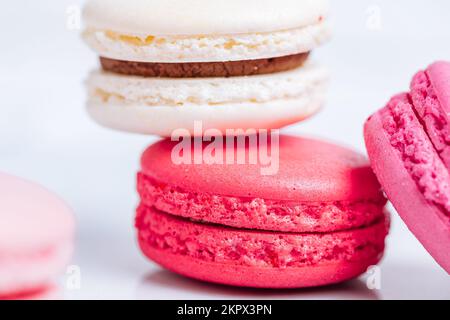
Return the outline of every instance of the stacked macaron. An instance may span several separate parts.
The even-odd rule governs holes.
[[[450,126],[449,122],[450,108],[450,62],[436,62],[425,70],[416,74],[411,83],[410,92],[398,95],[391,99],[387,106],[376,113],[367,122],[365,128],[365,138],[368,152],[374,170],[387,195],[407,225],[441,266],[450,274]]]
[[[269,150],[279,150],[279,157],[272,157],[278,169],[270,175],[260,175],[267,163],[259,160],[257,164],[197,164],[176,164],[173,160],[173,151],[178,144],[167,139],[150,146],[143,155],[138,180],[138,188],[141,200],[136,219],[139,243],[144,254],[154,261],[170,270],[186,276],[206,281],[237,286],[264,288],[294,288],[316,286],[341,282],[358,276],[377,263],[382,256],[389,220],[384,211],[385,199],[366,158],[348,149],[320,141],[280,135],[278,142],[270,138],[267,144],[234,145],[233,149],[223,147],[224,162],[228,155],[241,153],[248,158],[259,158]],[[207,153],[210,145],[205,142],[198,153]],[[193,151],[190,155],[192,163],[196,156]]]
[[[386,200],[365,158],[349,150],[326,142],[276,135],[276,146],[270,139],[274,167],[270,174],[264,174],[266,162],[260,156],[269,146],[258,144],[216,144],[231,130],[244,130],[244,140],[264,142],[263,136],[248,134],[247,129],[278,129],[305,119],[319,110],[324,101],[327,72],[309,59],[310,52],[329,38],[327,0],[193,0],[145,0],[111,1],[90,0],[84,11],[85,24],[84,39],[100,56],[101,70],[93,72],[87,81],[89,92],[88,110],[98,123],[114,129],[168,137],[181,128],[186,141],[213,128],[216,143],[213,148],[196,138],[194,150],[183,150],[189,159],[179,162],[173,158],[180,145],[167,139],[150,146],[142,157],[142,166],[138,178],[138,189],[141,200],[136,219],[140,247],[146,256],[164,267],[186,276],[206,281],[238,286],[266,288],[299,288],[337,283],[358,276],[381,259],[389,223],[384,210]],[[212,151],[215,155],[244,152],[238,158],[259,160],[239,163],[233,155],[225,161],[199,162],[197,157]],[[202,132],[196,132],[196,123],[201,123]]]
[[[90,0],[84,10],[85,30],[83,34],[85,40],[100,56],[101,70],[93,72],[87,81],[89,94],[88,109],[92,117],[99,123],[110,128],[139,133],[169,136],[177,129],[185,129],[193,134],[195,122],[201,122],[204,130],[216,129],[225,133],[227,129],[263,128],[267,129],[278,128],[301,121],[315,113],[323,104],[327,79],[327,71],[308,60],[310,52],[325,41],[329,35],[327,24],[328,5],[326,0],[229,0],[225,1],[211,0],[186,1],[182,0]]]

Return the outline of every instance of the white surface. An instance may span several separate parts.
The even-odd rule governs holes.
[[[393,227],[388,242],[387,254],[381,266],[381,290],[368,290],[363,281],[355,281],[336,287],[308,290],[278,291],[256,291],[210,285],[188,280],[163,271],[143,258],[136,247],[132,219],[137,200],[135,190],[135,174],[138,168],[139,155],[154,138],[117,133],[103,129],[90,121],[84,109],[85,96],[82,84],[89,71],[96,63],[95,56],[80,42],[79,33],[65,29],[65,14],[67,6],[77,1],[23,0],[8,3],[0,13],[0,34],[4,45],[0,62],[0,85],[2,97],[0,124],[0,170],[35,180],[58,193],[69,202],[77,214],[78,224],[77,252],[73,263],[81,268],[81,290],[64,289],[65,278],[61,280],[61,295],[70,298],[131,298],[154,299],[172,298],[186,299],[207,298],[216,299],[287,298],[291,299],[330,298],[380,299],[395,298],[450,298],[450,277],[444,273],[394,214]],[[450,23],[448,19],[450,4],[447,0],[388,1],[334,0],[335,33],[333,42],[315,54],[316,58],[332,68],[333,74],[329,103],[321,114],[309,121],[287,130],[332,139],[364,151],[362,125],[367,116],[386,102],[393,94],[406,89],[414,72],[435,60],[450,58]],[[374,3],[380,5],[384,28],[378,31],[366,28],[367,13],[377,13],[377,7],[368,7]]]
[[[318,21],[320,17],[327,16],[329,7],[327,0],[226,0],[135,0],[90,0],[83,14],[88,27],[110,30],[135,35],[167,35],[202,35],[270,32],[288,29],[300,28]]]

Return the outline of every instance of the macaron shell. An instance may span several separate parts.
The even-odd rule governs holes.
[[[433,64],[427,69],[427,73],[434,88],[440,102],[441,106],[445,112],[447,116],[447,118],[450,113],[450,62],[441,61]]]
[[[101,125],[114,129],[144,134],[153,134],[169,137],[177,130],[184,129],[190,134],[194,134],[194,124],[201,121],[204,130],[213,129],[226,133],[226,129],[272,128],[277,129],[305,119],[316,113],[324,105],[328,74],[327,70],[311,63],[303,67],[280,73],[247,77],[174,79],[164,78],[146,78],[120,75],[104,72],[93,72],[87,82],[89,93],[88,110],[92,118]]]
[[[221,227],[216,225],[205,225],[174,217],[150,208],[140,206],[135,226],[139,229],[139,243],[144,253],[151,259],[169,269],[187,276],[206,281],[238,286],[262,288],[298,288],[336,283],[353,278],[361,274],[370,266],[378,263],[384,248],[384,241],[387,231],[387,224],[382,221],[370,227],[345,232],[328,234],[286,234],[274,232],[260,232]]]
[[[432,65],[425,71],[420,71],[413,79],[411,85],[411,97],[417,114],[424,125],[428,135],[448,169],[450,168],[450,125],[449,121],[450,107],[450,63],[446,62],[437,62]]]
[[[372,116],[366,123],[364,132],[367,150],[371,161],[372,167],[389,199],[409,228],[440,265],[450,274],[450,218],[444,214],[438,206],[425,197],[423,191],[419,189],[418,185],[406,168],[402,156],[391,144],[390,138],[385,130],[385,120],[383,114],[379,112]],[[419,135],[428,151],[433,149],[430,141],[426,144],[427,138],[425,133],[419,129],[412,130]],[[436,152],[426,152],[437,161],[440,161]],[[421,127],[416,118],[417,128]],[[415,148],[416,152],[422,151]]]
[[[186,191],[201,193],[213,193],[217,195],[251,198],[260,198],[268,200],[313,201],[321,202],[342,201],[378,200],[383,199],[379,185],[365,157],[348,149],[321,141],[281,135],[273,135],[274,142],[259,135],[260,146],[247,143],[245,148],[229,149],[233,155],[237,151],[243,154],[257,156],[258,160],[256,164],[240,164],[235,161],[231,164],[199,164],[176,164],[172,159],[172,150],[180,143],[163,140],[149,147],[144,153],[141,160],[142,173],[159,182],[174,187],[178,187]],[[205,142],[192,154],[202,154],[209,144]],[[269,155],[272,149],[272,162],[262,162],[263,156]],[[272,174],[263,175],[261,169],[270,169],[271,165],[274,170],[266,170]],[[224,155],[228,154],[225,142],[224,144]],[[264,142],[268,142],[266,151]]]
[[[106,128],[131,133],[169,137],[177,130],[183,130],[185,136],[202,135],[197,133],[195,124],[201,122],[203,130],[219,130],[220,134],[225,134],[227,130],[244,130],[257,128],[278,129],[306,120],[321,110],[325,100],[324,94],[319,92],[296,99],[281,99],[276,101],[263,103],[241,103],[227,104],[213,107],[209,105],[178,107],[150,107],[142,105],[105,104],[90,101],[87,106],[87,110],[91,118],[98,124]]]
[[[324,18],[328,15],[329,7],[328,0],[248,0],[244,1],[238,0],[193,0],[189,1],[179,0],[130,0],[126,1],[120,0],[89,0],[86,5],[83,15],[85,23],[88,27],[122,32],[133,35],[137,34],[152,35],[200,35],[223,34],[258,33],[277,31],[301,27],[311,24]]]
[[[302,288],[322,286],[340,283],[357,277],[366,272],[368,267],[377,264],[378,259],[364,262],[341,262],[332,264],[298,268],[291,268],[279,270],[264,268],[217,264],[170,253],[150,247],[145,243],[140,242],[141,248],[147,257],[163,267],[180,275],[202,281],[232,286],[268,289],[287,289]]]
[[[83,40],[97,53],[103,57],[129,61],[142,62],[176,63],[242,61],[280,57],[296,54],[309,52],[328,41],[331,35],[328,23],[324,21],[318,21],[317,23],[296,29],[291,29],[270,33],[257,33],[233,35],[188,36],[169,36],[165,35],[159,36],[131,36],[109,31],[100,31],[96,29],[88,29],[83,32]]]
[[[339,202],[310,202],[273,201],[260,198],[253,199],[218,195],[208,193],[188,192],[179,188],[169,186],[153,180],[140,173],[138,177],[138,191],[143,204],[173,215],[183,217],[202,222],[219,224],[237,228],[268,230],[284,232],[332,232],[359,228],[370,225],[383,217],[386,200],[380,196],[379,200],[352,202],[343,201]]]

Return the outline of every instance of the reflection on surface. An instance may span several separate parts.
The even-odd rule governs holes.
[[[418,264],[423,261],[404,261],[390,264],[385,266],[382,270],[382,285],[383,299],[408,299],[412,300],[443,299],[448,300],[450,296],[450,277],[437,263],[433,261],[431,257],[427,257],[429,264]]]
[[[222,298],[237,299],[241,298],[256,299],[360,299],[369,300],[378,299],[378,293],[374,290],[369,290],[363,281],[359,280],[354,280],[341,284],[317,288],[297,289],[285,289],[281,290],[241,288],[215,284],[211,284],[183,277],[164,270],[160,270],[149,273],[145,276],[140,283],[136,291],[136,299],[171,299],[171,292],[177,292],[178,294],[183,291],[187,292],[199,299],[211,299]],[[155,290],[156,287],[161,290]]]

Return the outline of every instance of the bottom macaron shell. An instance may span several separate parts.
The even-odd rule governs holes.
[[[314,93],[310,95],[296,99],[288,99],[262,103],[239,103],[214,106],[209,105],[174,107],[160,106],[149,107],[142,105],[128,105],[112,104],[107,106],[103,103],[89,102],[88,107],[88,112],[95,122],[104,127],[127,132],[157,135],[164,137],[169,137],[177,130],[187,130],[191,136],[201,135],[205,132],[197,132],[196,124],[202,124],[200,130],[218,130],[225,134],[227,130],[266,129],[278,129],[304,120],[312,116],[321,109],[325,99],[323,93]]]
[[[386,130],[386,115],[388,108],[370,117],[365,126],[365,137],[367,150],[375,173],[388,197],[408,227],[439,264],[448,272],[450,272],[450,220],[438,206],[425,197],[423,190],[420,190],[416,182],[406,168],[402,154],[391,145],[391,138]],[[421,155],[428,154],[427,159],[440,159],[435,151],[429,152],[432,148],[431,143],[420,128],[420,124],[416,118],[411,122],[417,126],[409,129],[409,138],[402,141],[410,142],[416,141],[415,147],[403,145],[402,149],[417,152],[416,165],[420,164],[418,159]],[[406,116],[413,111],[409,110],[400,110],[400,114]],[[415,168],[415,174],[426,172]],[[394,99],[402,99],[400,96]],[[442,162],[440,168],[444,168]]]
[[[246,77],[189,78],[185,79],[126,76],[107,72],[93,72],[87,81],[89,97],[87,106],[90,116],[99,124],[112,129],[144,134],[151,134],[169,137],[173,134],[190,135],[203,135],[196,126],[201,123],[201,130],[214,130],[215,134],[219,131],[224,134],[230,129],[277,129],[304,120],[319,111],[325,100],[328,75],[327,70],[310,62],[304,66],[288,71],[271,74]]]
[[[235,265],[218,264],[213,262],[208,262],[184,256],[169,253],[163,250],[159,250],[144,243],[141,243],[141,248],[147,257],[163,267],[180,275],[202,281],[239,287],[245,287],[267,289],[287,289],[316,287],[340,283],[349,280],[353,279],[364,273],[370,265],[377,264],[377,259],[370,262],[359,263],[345,262],[307,267],[281,269],[250,267]]]
[[[337,283],[357,277],[370,266],[379,262],[384,249],[384,242],[388,229],[387,222],[383,220],[369,227],[348,231],[325,234],[308,234],[254,231],[197,223],[182,218],[174,217],[151,208],[141,206],[138,210],[136,225],[139,231],[139,243],[142,250],[147,257],[166,268],[182,275],[204,281],[235,286],[261,288],[297,288],[319,286]]]
[[[54,276],[61,273],[70,260],[73,252],[73,248],[72,244],[63,244],[44,250],[42,252],[24,253],[20,256],[0,252],[1,263],[0,266],[0,299],[13,299],[16,297],[26,297],[39,292],[46,288],[51,280]]]

